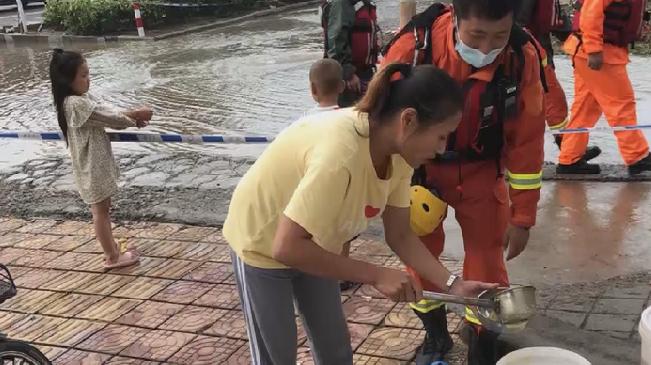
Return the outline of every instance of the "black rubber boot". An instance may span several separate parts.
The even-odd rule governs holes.
[[[465,329],[468,342],[468,358],[467,356],[468,365],[495,365],[498,360],[498,334],[476,325],[468,325]]]
[[[636,163],[632,165],[628,166],[628,169],[629,175],[634,176],[642,173],[647,171],[651,171],[651,155],[649,155]]]
[[[600,166],[596,164],[591,164],[587,162],[583,159],[581,159],[573,164],[569,165],[558,164],[556,170],[556,174],[600,174],[601,172]]]
[[[587,146],[586,151],[581,159],[587,162],[597,157],[602,153],[601,149],[597,146]],[[558,134],[556,134],[555,136],[554,134],[555,143],[558,147],[559,149],[561,148],[562,140],[562,135]]]
[[[444,356],[452,349],[454,343],[448,331],[447,322],[447,312],[445,306],[443,306],[427,313],[423,313],[413,310],[423,323],[426,331],[426,336],[424,342],[418,349],[415,361],[416,365],[430,365],[438,361],[442,361]]]

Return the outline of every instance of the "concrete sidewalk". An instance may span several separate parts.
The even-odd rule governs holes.
[[[18,295],[0,306],[0,330],[11,337],[37,344],[55,364],[250,364],[246,333],[231,269],[228,247],[217,228],[163,223],[121,223],[115,228],[116,235],[137,246],[144,256],[140,266],[106,272],[102,266],[102,255],[88,222],[44,220],[24,220],[0,217],[0,262],[8,265],[19,289]],[[649,272],[637,276],[589,284],[540,290],[539,304],[542,313],[562,319],[576,326],[577,337],[587,330],[616,342],[623,338],[639,354],[639,339],[634,330],[642,308],[649,305]],[[413,360],[416,348],[423,339],[424,332],[409,308],[382,298],[372,287],[362,286],[342,294],[342,301],[347,314],[355,351],[356,364],[406,364]],[[402,264],[383,243],[368,239],[355,241],[352,256],[381,265],[402,268]],[[460,317],[450,312],[450,328],[457,344],[449,357],[449,364],[463,364],[466,350],[458,336]],[[301,328],[298,338],[300,364],[312,364],[305,333]],[[461,262],[445,259],[444,265],[459,273]]]

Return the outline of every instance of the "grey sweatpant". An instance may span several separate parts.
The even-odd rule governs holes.
[[[295,365],[297,360],[297,330],[294,312],[295,301],[305,328],[316,365],[353,365],[353,358],[350,337],[342,308],[338,281],[317,277],[292,269],[263,269],[250,266],[241,261],[236,255],[232,254],[234,270],[246,322],[253,365]]]

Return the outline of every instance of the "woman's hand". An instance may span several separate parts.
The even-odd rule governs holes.
[[[422,299],[422,288],[419,283],[404,271],[386,268],[378,268],[378,270],[373,285],[376,289],[389,298],[397,302],[416,302]]]
[[[465,297],[470,297],[474,298],[479,296],[482,292],[486,290],[498,288],[499,284],[493,283],[487,283],[475,281],[466,281],[460,278],[455,281],[450,289],[450,294]]]
[[[126,114],[136,121],[138,127],[143,127],[147,125],[146,121],[147,122],[151,120],[153,115],[153,111],[147,107],[143,107],[131,110]]]

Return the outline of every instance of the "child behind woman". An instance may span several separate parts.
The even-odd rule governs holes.
[[[311,93],[314,100],[318,105],[305,114],[310,115],[325,111],[335,110],[339,108],[338,103],[338,98],[345,88],[345,82],[343,79],[343,70],[341,66],[337,61],[330,59],[321,59],[313,64],[310,69],[309,76]]]
[[[75,52],[55,50],[50,65],[50,75],[53,96],[57,114],[58,123],[63,133],[71,156],[74,179],[82,199],[91,209],[96,237],[100,243],[105,255],[105,268],[109,269],[133,265],[139,262],[139,255],[135,249],[127,249],[123,251],[119,248],[113,236],[110,215],[111,198],[117,191],[118,170],[112,152],[109,138],[103,128],[124,129],[130,127],[145,127],[152,116],[152,110],[143,108],[120,112],[108,106],[100,104],[97,100],[88,94],[90,84],[88,66],[83,56]]]

